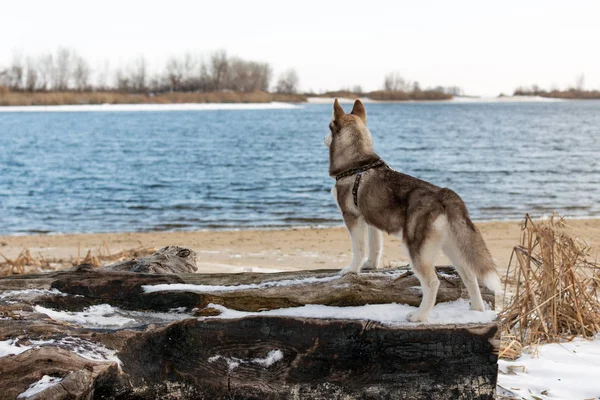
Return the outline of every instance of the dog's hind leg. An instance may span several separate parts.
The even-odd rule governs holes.
[[[381,267],[383,251],[383,232],[371,225],[368,225],[368,255],[367,259],[363,264],[361,270],[375,270]]]
[[[408,320],[412,322],[426,321],[431,310],[435,305],[438,289],[440,284],[434,266],[434,262],[442,247],[446,235],[445,218],[436,221],[430,226],[426,235],[421,236],[421,240],[408,241],[405,239],[404,243],[408,251],[413,272],[420,282],[422,291],[422,298],[421,303],[417,311],[413,312],[408,315]]]
[[[439,281],[433,263],[433,258],[429,252],[440,248],[439,244],[429,243],[424,246],[429,247],[415,254],[411,251],[410,259],[412,268],[415,275],[420,281],[422,292],[422,298],[421,303],[417,311],[413,312],[408,315],[408,320],[412,322],[427,321],[428,316],[435,303],[439,286]]]
[[[451,261],[466,287],[469,294],[472,310],[481,311],[485,310],[484,304],[476,276],[466,264],[460,255],[459,251],[454,244],[452,240],[449,240],[443,247],[443,252]]]
[[[340,273],[343,275],[351,273],[358,273],[362,267],[365,257],[367,228],[367,224],[363,217],[348,216],[344,216],[344,221],[348,230],[350,235],[353,255],[352,260],[350,265],[342,269]]]

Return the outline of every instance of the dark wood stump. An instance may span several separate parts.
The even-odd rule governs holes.
[[[195,316],[218,314],[218,310],[205,307],[211,303],[242,311],[252,312],[313,304],[340,306],[391,303],[419,304],[421,295],[417,279],[406,269],[395,269],[331,279],[338,271],[305,271],[270,274],[151,274],[84,268],[46,274],[0,277],[0,341],[32,347],[20,354],[0,357],[0,392],[12,399],[46,374],[61,377],[63,381],[44,392],[42,398],[146,399],[163,398],[194,399],[492,399],[495,392],[497,369],[497,323],[456,325],[390,325],[367,320],[324,319],[254,315],[238,319],[200,318]],[[77,312],[101,304],[109,304],[133,322],[120,327],[109,328],[49,319],[40,306],[55,310]],[[451,267],[437,267],[441,282],[437,302],[445,302],[467,297],[466,290]],[[231,291],[198,290],[145,292],[144,286],[173,283],[203,285],[258,285]],[[82,349],[86,346],[100,354],[94,346],[114,351],[122,364],[100,357],[93,360],[82,358]],[[274,282],[311,277],[314,282],[278,287]],[[494,305],[494,296],[484,288],[483,298]]]
[[[130,340],[119,355],[124,364],[124,371],[132,378],[134,386],[145,387],[144,393],[149,399],[165,392],[166,382],[179,382],[182,388],[197,398],[286,399],[492,399],[495,392],[497,369],[496,325],[394,327],[367,321],[331,320],[273,317],[250,317],[236,320],[186,320]],[[274,354],[282,357],[269,366],[264,361]]]

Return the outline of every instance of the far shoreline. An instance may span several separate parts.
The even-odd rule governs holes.
[[[231,105],[288,104],[292,105],[315,104],[324,104],[332,102],[335,97],[342,102],[352,102],[358,98],[367,103],[396,103],[400,104],[421,103],[484,103],[507,102],[560,102],[570,100],[592,100],[600,98],[588,97],[565,97],[530,94],[518,95],[481,96],[453,95],[438,91],[428,90],[408,92],[400,91],[377,91],[361,93],[342,91],[321,94],[307,93],[273,93],[260,91],[246,92],[225,91],[221,92],[176,92],[154,93],[134,93],[111,91],[92,91],[36,92],[0,90],[0,110],[4,111],[28,108],[41,110],[45,107],[66,107],[74,110],[80,108],[92,111],[96,108],[127,107],[134,111],[138,108],[167,109],[189,108],[194,109],[216,109],[232,107]]]
[[[177,111],[232,111],[257,110],[299,109],[305,106],[328,104],[333,103],[334,97],[309,97],[305,102],[282,102],[278,101],[266,102],[245,102],[185,103],[118,103],[84,104],[36,105],[0,105],[0,113],[21,112],[115,112],[122,111],[126,112]],[[526,96],[506,96],[504,97],[456,97],[446,100],[373,100],[368,98],[360,97],[361,101],[367,104],[482,104],[505,103],[559,103],[579,101],[589,102],[594,100],[574,99],[563,99]],[[337,98],[343,104],[348,104],[354,102],[355,98]]]

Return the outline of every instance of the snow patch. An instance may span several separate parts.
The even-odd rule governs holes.
[[[111,306],[107,304],[102,304],[100,305],[92,306],[80,312],[57,311],[40,306],[34,306],[35,311],[45,314],[49,317],[54,320],[73,323],[80,325],[95,326],[120,328],[129,323],[135,322],[134,319],[116,315],[116,310]]]
[[[0,357],[4,357],[10,355],[14,355],[19,354],[28,350],[32,347],[31,346],[21,345],[18,344],[18,339],[9,339],[4,341],[0,341]]]
[[[102,304],[87,308],[79,312],[58,311],[39,306],[34,307],[35,311],[46,314],[52,319],[59,321],[68,322],[91,328],[104,328],[115,329],[119,328],[140,326],[152,323],[160,323],[176,321],[188,318],[192,318],[192,314],[186,314],[184,307],[172,309],[168,313],[158,312],[129,311],[113,307],[108,304]]]
[[[60,292],[59,290],[55,289],[47,290],[49,289],[27,289],[23,290],[17,290],[5,291],[0,294],[0,299],[19,298],[29,296],[38,296],[51,295],[68,296],[68,294]]]
[[[128,112],[151,111],[202,111],[225,110],[262,110],[285,109],[297,109],[303,107],[294,104],[277,102],[269,103],[195,103],[173,104],[109,104],[87,105],[68,105],[46,106],[0,106],[0,112]]]
[[[269,351],[267,355],[263,358],[257,358],[246,360],[240,358],[234,357],[229,357],[218,355],[213,356],[208,359],[208,362],[211,363],[218,361],[220,359],[224,359],[228,365],[228,369],[230,372],[242,364],[257,364],[267,368],[279,361],[283,359],[283,352],[278,349]]]
[[[283,359],[283,353],[282,351],[277,349],[277,350],[270,350],[266,357],[262,358],[256,358],[251,360],[252,363],[255,363],[263,366],[264,367],[269,367],[275,363]]]
[[[565,99],[555,98],[550,98],[538,96],[522,96],[482,97],[466,97],[456,96],[452,99],[448,100],[442,102],[476,103],[485,103],[508,102],[517,102],[519,103],[524,102],[528,103],[533,102],[561,102],[566,101]]]
[[[116,355],[116,351],[108,348],[100,344],[74,337],[66,337],[56,341],[51,340],[45,345],[52,345],[69,350],[86,359],[96,361],[111,361],[116,362],[121,366],[121,361]]]
[[[65,337],[58,340],[53,339],[45,340],[30,340],[31,345],[18,345],[18,339],[0,341],[0,357],[19,354],[33,348],[50,347],[58,347],[72,352],[86,359],[97,361],[112,361],[121,363],[117,356],[115,351],[107,348],[100,344],[74,337]]]
[[[201,292],[225,292],[241,290],[245,290],[260,289],[283,286],[292,286],[327,282],[339,279],[342,277],[338,275],[320,278],[314,277],[310,277],[299,279],[293,279],[274,281],[265,282],[258,284],[226,285],[206,285],[184,284],[170,284],[148,285],[141,286],[145,293],[149,293],[161,291],[178,291]]]
[[[350,307],[339,307],[313,304],[300,307],[283,308],[259,312],[246,312],[229,309],[220,305],[212,304],[207,305],[222,312],[219,316],[201,317],[201,319],[219,318],[230,319],[252,316],[278,316],[325,319],[339,319],[370,320],[390,325],[454,324],[487,323],[496,320],[497,316],[493,309],[482,312],[470,310],[469,300],[460,299],[453,302],[448,302],[437,304],[430,313],[428,322],[411,323],[407,321],[407,317],[410,312],[416,311],[416,307],[396,303],[386,304],[374,304]]]
[[[570,342],[546,344],[531,348],[518,359],[514,361],[498,360],[499,366],[498,384],[499,388],[513,393],[521,398],[529,400],[540,399],[544,400],[555,399],[597,399],[600,395],[600,334],[592,340],[577,338]]]
[[[27,398],[34,395],[39,393],[51,387],[56,385],[62,381],[62,378],[58,377],[52,377],[45,374],[40,380],[30,385],[28,389],[24,392],[18,395],[17,399],[23,398]]]

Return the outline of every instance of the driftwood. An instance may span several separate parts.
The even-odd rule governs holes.
[[[43,375],[65,377],[60,383],[35,396],[30,397],[30,399],[80,399],[91,398],[94,394],[94,390],[98,383],[104,381],[109,382],[118,380],[118,368],[115,362],[103,362],[88,360],[84,358],[75,356],[69,351],[58,348],[47,347],[30,350],[16,356],[0,358],[0,397],[4,399],[14,399],[32,383],[38,381],[41,377],[39,372],[43,370]],[[100,389],[95,395],[101,394]]]
[[[493,398],[497,369],[497,324],[439,325],[388,325],[366,320],[324,319],[256,315],[236,319],[196,318],[203,315],[218,314],[218,310],[207,308],[210,303],[241,311],[256,311],[310,304],[345,306],[396,302],[418,306],[421,294],[417,279],[406,269],[346,276],[335,280],[320,279],[334,276],[338,271],[305,271],[269,274],[152,274],[108,271],[83,267],[47,274],[0,278],[0,341],[32,347],[20,354],[0,358],[0,393],[19,394],[45,375],[60,376],[64,381],[42,393],[44,399],[89,398],[151,399],[155,398],[208,399],[328,399]],[[76,312],[101,304],[109,304],[134,321],[122,327],[105,328],[52,320],[38,307]],[[270,283],[233,291],[165,291],[145,293],[142,286],[173,283],[212,285],[249,285]],[[451,267],[438,267],[441,282],[438,303],[467,297],[466,290]],[[120,366],[111,358],[84,359],[81,350],[87,346],[111,350],[120,361]],[[272,282],[310,277],[318,279],[313,283],[279,287]],[[488,291],[482,290],[485,301],[494,304],[494,296]],[[155,315],[174,316],[175,320],[157,320]],[[74,390],[68,382],[79,382]]]
[[[161,274],[178,273],[194,273],[197,271],[196,260],[196,253],[190,249],[177,246],[168,246],[160,249],[148,257],[143,257],[104,266],[99,267],[98,270],[109,271],[123,271],[143,273]]]

